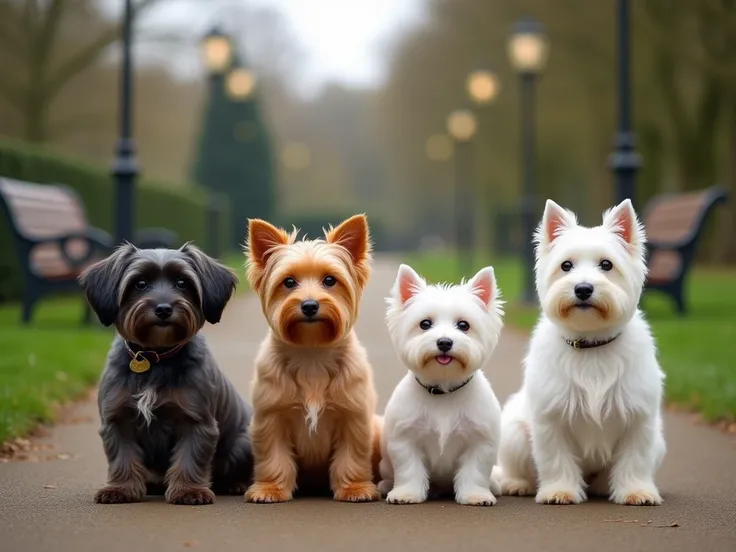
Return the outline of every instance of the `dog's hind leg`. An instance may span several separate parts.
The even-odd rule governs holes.
[[[252,482],[253,470],[253,463],[250,439],[246,433],[242,433],[235,438],[232,443],[227,445],[226,450],[219,450],[213,463],[213,481],[212,488],[215,494],[226,495],[243,495]]]
[[[498,465],[494,471],[494,475],[500,484],[502,494],[525,496],[534,495],[536,491],[536,472],[532,454],[531,437],[528,424],[524,421],[522,413],[521,395],[515,395],[508,400],[503,412],[501,422],[501,435],[498,456]]]

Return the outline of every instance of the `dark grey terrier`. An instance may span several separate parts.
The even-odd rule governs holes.
[[[252,476],[251,443],[247,432],[252,410],[240,397],[221,371],[199,331],[206,322],[217,323],[238,282],[234,273],[188,243],[179,250],[140,249],[128,244],[118,248],[110,257],[91,266],[79,279],[91,306],[104,326],[114,325],[118,333],[112,345],[100,383],[98,403],[101,420],[100,432],[108,462],[108,483],[95,494],[97,503],[123,503],[137,501],[165,486],[165,499],[172,504],[211,504],[215,493],[243,494]]]

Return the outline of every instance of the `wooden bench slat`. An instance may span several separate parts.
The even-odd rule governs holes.
[[[657,197],[646,211],[644,218],[648,241],[648,264],[649,272],[646,285],[648,289],[658,289],[674,298],[679,314],[685,313],[685,305],[683,289],[685,277],[694,258],[697,244],[707,217],[717,203],[725,201],[727,196],[725,190],[720,187],[713,187],[705,190]]]

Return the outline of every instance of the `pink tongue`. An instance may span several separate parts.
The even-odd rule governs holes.
[[[437,362],[442,365],[446,365],[452,362],[452,357],[450,356],[441,355],[436,357]]]

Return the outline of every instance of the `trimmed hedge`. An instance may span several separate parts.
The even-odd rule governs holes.
[[[112,233],[114,226],[114,183],[109,171],[54,152],[3,139],[0,143],[0,176],[34,183],[65,184],[75,189],[84,203],[89,224]],[[193,241],[201,247],[207,248],[207,197],[204,190],[191,186],[178,188],[159,182],[154,182],[140,179],[135,191],[136,197],[135,228],[162,227],[176,232],[182,242]],[[17,263],[17,257],[8,223],[0,212],[0,299],[16,298],[20,296],[22,288]],[[221,245],[228,234],[230,212],[228,208],[220,218]]]

